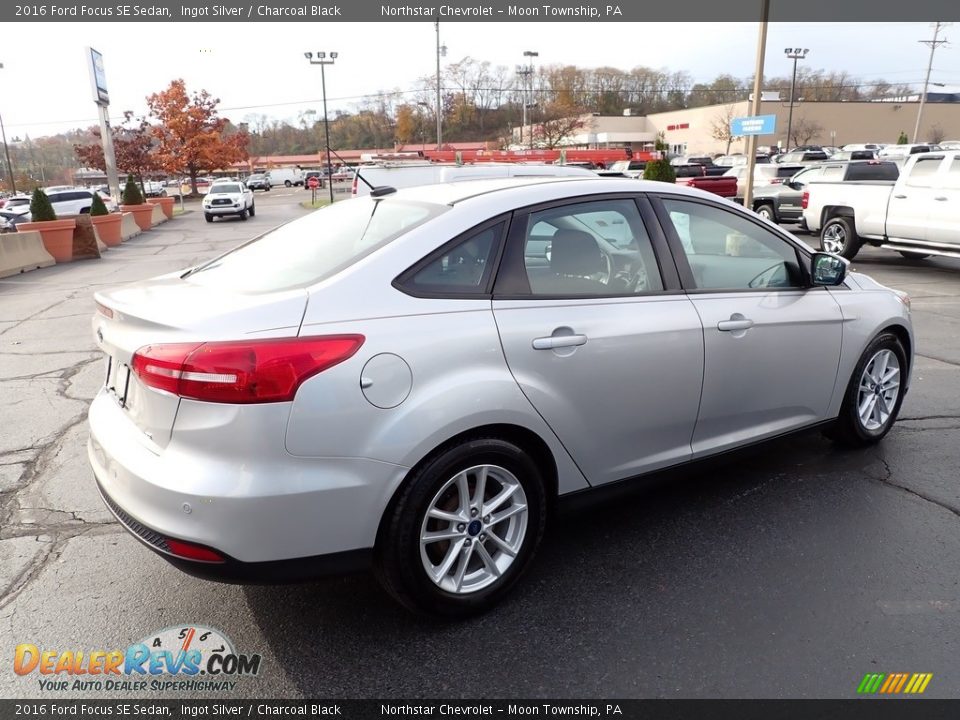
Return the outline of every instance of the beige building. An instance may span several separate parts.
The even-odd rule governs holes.
[[[919,102],[915,100],[900,102],[797,102],[793,110],[793,134],[800,142],[786,142],[789,103],[785,101],[763,101],[760,115],[777,115],[776,134],[757,137],[759,146],[806,144],[842,146],[851,143],[895,143],[903,131],[912,143]],[[715,154],[727,152],[727,140],[717,138],[717,128],[728,127],[730,118],[749,116],[751,105],[747,100],[735,103],[701,107],[642,116],[583,116],[584,127],[567,137],[561,144],[568,147],[595,148],[631,146],[635,151],[651,147],[660,132],[671,151],[678,154]],[[924,110],[920,142],[928,141],[939,130],[945,140],[960,140],[960,102],[926,102]],[[744,139],[734,139],[730,145],[729,152],[744,152]],[[514,143],[519,135],[519,128],[514,128]],[[529,128],[524,128],[524,139],[529,138]]]
[[[841,146],[852,143],[896,143],[901,132],[905,132],[910,142],[924,142],[930,140],[930,134],[939,128],[945,140],[960,140],[960,103],[931,102],[925,103],[920,140],[911,138],[916,121],[919,102],[799,102],[793,108],[793,136],[798,142],[787,142],[789,102],[779,101],[761,102],[761,115],[776,115],[776,135],[758,136],[758,145],[780,145],[809,144]],[[728,126],[730,117],[750,116],[750,102],[744,101],[727,105],[717,105],[651,115],[646,118],[653,133],[663,132],[665,141],[677,153],[726,153],[727,141],[715,137],[714,128]],[[731,144],[731,152],[743,152],[745,141],[737,140]]]

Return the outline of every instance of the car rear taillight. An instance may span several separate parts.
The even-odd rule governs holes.
[[[808,208],[809,200],[809,192],[805,191],[802,196],[802,209],[806,209]]]
[[[149,387],[185,398],[210,402],[244,404],[292,401],[300,385],[309,378],[352,357],[364,342],[363,335],[332,335],[327,336],[199,343],[178,343],[144,346],[133,355],[132,367],[139,380]]]

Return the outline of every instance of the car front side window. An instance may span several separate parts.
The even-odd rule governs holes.
[[[740,290],[801,287],[803,283],[796,249],[785,240],[736,213],[710,205],[683,200],[665,199],[663,203],[680,243],[698,290]]]
[[[609,199],[566,205],[533,213],[528,216],[523,241],[524,268],[531,294],[537,296],[607,296],[628,295],[662,291],[664,287],[651,242],[635,202],[628,199]]]

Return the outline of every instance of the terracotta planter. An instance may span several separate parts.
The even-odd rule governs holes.
[[[58,263],[69,262],[73,259],[73,234],[76,223],[74,218],[60,220],[19,223],[16,230],[26,232],[35,230],[40,232],[45,249],[51,254]]]
[[[109,247],[115,247],[120,245],[122,240],[121,229],[122,214],[117,213],[99,216],[91,216],[90,219],[93,225],[97,228],[97,232],[101,240]]]
[[[148,198],[147,201],[149,204],[161,206],[166,217],[169,219],[173,219],[175,198],[171,197],[160,197],[158,198]]]
[[[120,205],[121,212],[129,212],[133,214],[135,221],[140,229],[144,231],[149,230],[152,226],[152,219],[153,206],[148,203],[136,205]]]

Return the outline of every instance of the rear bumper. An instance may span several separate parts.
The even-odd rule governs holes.
[[[373,548],[358,549],[308,557],[271,561],[243,562],[225,555],[222,563],[193,561],[173,555],[166,546],[166,538],[161,533],[140,523],[119,506],[104,490],[101,484],[95,481],[102,500],[120,524],[143,544],[182,571],[192,576],[211,581],[239,584],[279,584],[305,581],[325,576],[351,574],[365,572],[372,567]]]
[[[289,406],[280,403],[244,407],[241,412],[234,406],[195,409],[181,405],[170,442],[163,449],[149,442],[108,392],[101,391],[90,405],[88,455],[103,500],[130,532],[179,567],[194,574],[246,581],[260,575],[291,579],[313,576],[329,567],[337,571],[363,558],[374,545],[382,514],[408,469],[397,465],[360,458],[294,457],[284,450],[283,440]],[[228,559],[219,566],[173,558],[163,539],[179,540],[211,548]],[[320,557],[349,553],[340,558]]]

